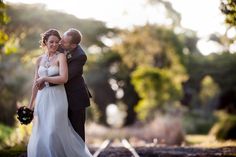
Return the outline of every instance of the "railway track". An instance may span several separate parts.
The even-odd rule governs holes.
[[[112,141],[110,140],[105,140],[101,145],[95,152],[93,156],[94,157],[149,157],[151,156],[160,157],[164,156],[169,157],[218,157],[235,157],[236,155],[236,147],[234,146],[229,146],[214,148],[188,147],[184,147],[178,146],[180,147],[172,146],[161,146],[159,147],[155,146],[151,146],[147,147],[147,146],[138,147],[134,148],[128,141],[127,139],[123,139],[121,140]]]
[[[127,139],[122,139],[121,141],[120,139],[120,144],[132,154],[132,157],[140,157],[139,155],[133,146],[129,143]],[[102,152],[110,146],[113,142],[113,141],[106,139],[97,150],[93,155],[93,157],[98,157],[101,153]]]
[[[111,140],[106,139],[101,145],[97,151],[93,154],[93,157],[98,157],[100,153],[104,150],[111,144]]]

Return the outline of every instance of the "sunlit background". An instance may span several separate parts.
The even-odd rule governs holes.
[[[105,140],[109,139],[114,140],[126,138],[135,146],[160,145],[215,147],[236,146],[236,122],[235,118],[236,108],[236,79],[235,62],[236,58],[235,25],[229,22],[231,18],[226,16],[222,11],[221,0],[87,0],[20,0],[3,0],[1,15],[0,45],[1,50],[0,63],[0,149],[18,147],[25,152],[32,125],[24,126],[20,125],[16,118],[15,111],[17,106],[27,105],[30,95],[35,61],[36,57],[43,53],[39,46],[40,34],[50,28],[56,28],[62,33],[70,27],[74,27],[80,30],[83,36],[81,45],[89,57],[84,69],[84,77],[92,94],[91,105],[87,110],[86,133],[87,143],[92,147],[98,147]]]
[[[151,5],[147,5],[146,0],[101,0],[97,1],[93,0],[75,0],[65,1],[45,0],[41,1],[37,0],[5,0],[6,2],[19,3],[27,3],[31,4],[36,3],[42,3],[46,5],[48,9],[53,9],[72,14],[79,18],[84,18],[82,19],[90,18],[106,22],[108,27],[131,28],[136,25],[143,25],[147,23],[156,24],[154,23],[163,24],[170,24],[174,21],[166,17],[166,11],[164,7],[156,4]],[[206,55],[212,52],[224,49],[221,46],[214,42],[208,41],[209,35],[213,33],[225,34],[224,18],[219,9],[220,1],[218,0],[212,0],[208,1],[200,0],[196,1],[182,0],[178,1],[172,0],[165,0],[172,4],[173,8],[181,14],[181,23],[182,27],[190,29],[196,31],[198,36],[203,39],[199,42],[198,47],[202,53]]]

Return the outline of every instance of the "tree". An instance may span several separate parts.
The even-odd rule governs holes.
[[[14,115],[16,110],[16,106],[17,100],[21,98],[22,96],[21,90],[22,91],[25,79],[19,72],[19,56],[16,52],[17,48],[17,44],[16,40],[8,35],[3,28],[0,31],[0,98],[1,96],[0,103],[0,108],[1,112],[0,117],[0,122],[5,124],[8,125],[13,125],[14,123]],[[9,18],[6,13],[6,8],[5,4],[1,1],[0,6],[0,21],[1,25],[5,25],[9,22]]]
[[[225,22],[231,26],[236,26],[236,1],[234,0],[221,0],[221,2],[220,9],[225,16]]]
[[[166,106],[172,106],[172,102],[177,102],[180,98],[181,89],[178,89],[178,84],[175,84],[173,80],[172,82],[173,77],[170,71],[153,67],[140,67],[132,73],[132,82],[134,85],[136,90],[141,98],[136,108],[135,108],[138,113],[140,120],[144,120],[148,118],[154,118],[155,112],[158,110],[165,109]]]
[[[130,77],[130,82],[134,87],[140,98],[139,102],[135,108],[140,118],[144,120],[148,118],[153,117],[156,111],[164,108],[164,104],[173,104],[174,100],[177,101],[177,96],[180,100],[181,90],[181,83],[186,77],[185,73],[184,62],[183,58],[185,54],[183,52],[183,41],[170,29],[154,25],[146,25],[142,27],[137,27],[131,31],[126,31],[122,32],[120,36],[121,40],[121,44],[114,45],[113,49],[118,52],[121,57],[121,61],[126,67],[127,74],[126,77]]]

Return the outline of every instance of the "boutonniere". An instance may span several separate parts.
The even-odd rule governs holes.
[[[67,59],[70,59],[72,56],[69,52],[67,55]]]

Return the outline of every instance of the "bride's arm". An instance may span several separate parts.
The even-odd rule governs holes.
[[[34,79],[32,87],[32,91],[30,101],[28,107],[29,108],[33,110],[34,106],[34,101],[38,91],[38,88],[36,86],[36,81],[39,77],[38,74],[38,70],[41,58],[41,56],[37,59],[36,64]]]
[[[59,53],[61,54],[58,54],[59,66],[59,75],[57,76],[50,76],[52,77],[48,76],[44,77],[38,79],[37,81],[50,82],[48,83],[59,84],[63,84],[67,82],[68,78],[68,67],[66,58],[64,54],[63,53]]]

